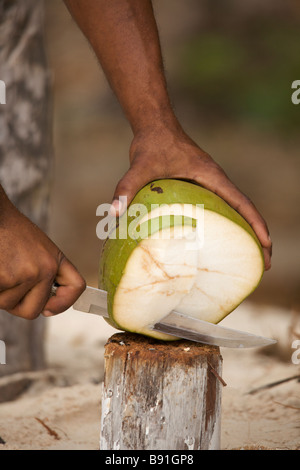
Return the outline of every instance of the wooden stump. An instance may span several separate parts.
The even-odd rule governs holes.
[[[183,340],[172,342],[165,342],[129,333],[117,333],[110,338],[105,347],[105,373],[103,390],[100,441],[100,450],[197,450],[220,449],[221,396],[222,382],[221,376],[222,360],[219,348]]]

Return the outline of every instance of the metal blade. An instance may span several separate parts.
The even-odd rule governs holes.
[[[182,314],[178,312],[172,311],[169,315],[163,318],[160,322],[155,324],[152,328],[153,330],[162,332],[197,342],[223,347],[238,348],[242,348],[261,347],[276,343],[275,340],[233,329],[214,324]]]
[[[73,308],[79,311],[83,312],[96,314],[108,318],[109,316],[107,312],[107,292],[99,289],[87,286],[86,289],[77,300],[74,304]]]
[[[276,343],[275,340],[236,330],[225,327],[194,318],[178,312],[173,311],[165,317],[159,322],[149,327],[150,329],[193,341],[222,347],[239,348],[261,347]],[[74,309],[84,312],[96,314],[104,317],[108,317],[107,308],[107,292],[96,288],[88,287],[86,289],[73,306]]]

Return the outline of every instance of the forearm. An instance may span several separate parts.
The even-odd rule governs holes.
[[[7,208],[12,205],[12,204],[8,198],[3,188],[0,183],[0,225],[4,214],[5,213]]]
[[[270,267],[271,250],[272,246],[266,223],[253,204],[229,179],[216,162],[186,135],[173,112],[168,95],[157,28],[152,8],[151,0],[64,0],[72,15],[92,46],[113,90],[122,106],[134,132],[134,138],[130,148],[130,169],[118,183],[113,198],[113,205],[118,216],[126,209],[119,202],[120,195],[125,195],[129,204],[138,190],[148,182],[160,178],[175,178],[193,181],[216,193],[238,211],[252,226],[261,242],[265,254],[266,268]]]
[[[76,22],[91,44],[112,88],[116,95],[132,128],[134,133],[151,126],[157,122],[162,122],[167,126],[173,127],[178,125],[171,106],[167,90],[156,23],[153,12],[151,0],[64,0]]]

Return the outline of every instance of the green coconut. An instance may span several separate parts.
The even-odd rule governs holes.
[[[134,332],[166,340],[175,339],[174,337],[153,331],[149,327],[159,321],[173,310],[216,324],[236,308],[260,283],[264,270],[264,260],[261,246],[253,230],[240,214],[214,193],[195,184],[180,180],[164,179],[150,183],[139,191],[125,213],[104,243],[100,263],[99,288],[108,291],[108,311],[110,324],[121,330]]]

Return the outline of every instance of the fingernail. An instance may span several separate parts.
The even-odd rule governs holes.
[[[50,311],[46,310],[42,312],[42,315],[46,317],[54,316],[54,314]]]
[[[118,200],[117,199],[112,202],[109,213],[111,214],[109,215],[115,216],[120,214],[122,210],[122,203]]]

